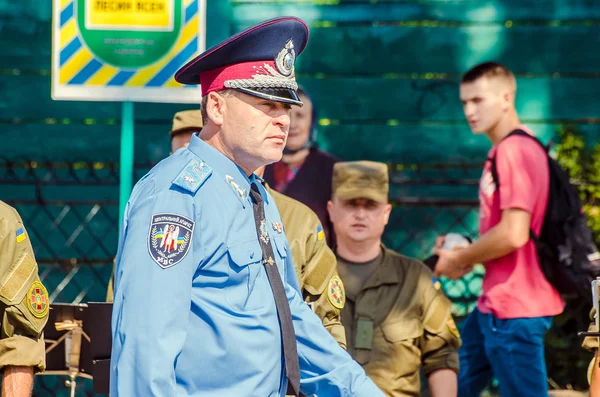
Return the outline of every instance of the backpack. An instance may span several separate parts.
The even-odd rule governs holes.
[[[557,290],[561,294],[582,296],[586,299],[592,299],[591,292],[591,282],[600,276],[600,254],[594,242],[577,192],[570,182],[569,177],[556,160],[549,156],[548,152],[549,148],[533,136],[522,130],[517,129],[508,134],[503,140],[515,135],[527,137],[536,141],[546,152],[548,160],[550,181],[548,201],[540,235],[538,237],[530,228],[530,237],[534,242],[542,270],[546,278]],[[487,160],[491,162],[491,173],[495,186],[499,189],[499,177],[496,166],[495,155]]]

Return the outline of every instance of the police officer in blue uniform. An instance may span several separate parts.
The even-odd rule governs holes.
[[[292,105],[302,106],[295,92],[294,61],[307,45],[308,28],[300,19],[280,18],[261,23],[204,52],[177,72],[175,80],[185,84],[201,84],[204,127],[199,136],[195,135],[189,145],[161,162],[136,184],[126,208],[117,258],[112,326],[113,340],[110,389],[112,397],[153,396],[282,397],[288,388],[296,395],[379,397],[383,395],[361,369],[327,332],[319,319],[303,301],[280,217],[274,202],[253,172],[260,166],[277,161],[281,158],[290,121],[289,114]]]

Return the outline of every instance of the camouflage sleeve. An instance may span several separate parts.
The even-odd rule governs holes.
[[[424,373],[428,375],[433,372],[440,369],[451,369],[458,373],[459,367],[459,363],[458,350],[461,344],[460,336],[450,311],[451,304],[440,289],[440,284],[436,281],[432,281],[432,275],[429,269],[425,268],[420,277],[420,282],[424,286],[422,291],[424,312],[423,323],[424,331],[420,341],[422,353],[422,361]]]
[[[45,349],[43,337],[43,330],[48,318],[49,300],[46,288],[39,280],[37,264],[35,260],[29,237],[19,216],[12,208],[0,202],[0,308],[2,315],[2,326],[0,334],[0,368],[7,366],[33,366],[38,371],[43,371],[45,367]]]
[[[341,280],[337,275],[336,268],[337,264],[335,256],[331,249],[327,246],[323,231],[318,218],[314,214],[314,219],[310,222],[309,231],[306,240],[306,260],[304,274],[303,294],[306,302],[313,307],[314,312],[320,317],[325,327],[341,346],[346,349],[345,329],[341,323],[340,313],[345,303],[345,291]]]

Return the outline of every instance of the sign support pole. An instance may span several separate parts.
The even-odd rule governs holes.
[[[121,141],[120,150],[120,167],[119,208],[119,237],[121,234],[122,225],[125,207],[129,198],[132,189],[134,148],[134,103],[130,101],[126,101],[122,103]]]

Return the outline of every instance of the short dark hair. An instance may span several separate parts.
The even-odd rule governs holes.
[[[208,98],[208,94],[204,96],[203,96],[201,100],[201,104],[200,108],[203,125],[207,124],[209,120],[206,109]],[[215,91],[224,97],[228,97],[234,95],[236,91],[232,89],[223,89],[225,90]]]
[[[483,77],[492,77],[490,78],[498,77],[506,79],[512,86],[514,91],[516,91],[516,79],[512,71],[507,67],[497,62],[489,61],[477,65],[468,70],[461,78],[461,84],[475,81]]]

